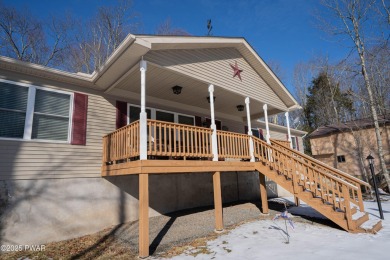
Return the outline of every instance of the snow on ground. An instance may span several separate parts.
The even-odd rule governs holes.
[[[281,259],[297,260],[314,259],[318,260],[327,259],[336,260],[340,259],[345,260],[374,259],[389,259],[390,235],[390,201],[383,201],[382,206],[385,220],[382,223],[383,227],[378,234],[353,234],[334,228],[322,225],[309,223],[295,222],[295,229],[288,228],[288,232],[290,235],[289,243],[287,243],[287,238],[285,224],[284,220],[261,220],[242,225],[226,234],[219,236],[216,240],[207,242],[207,253],[196,254],[199,252],[205,252],[205,250],[194,249],[190,249],[181,255],[174,257],[174,259],[268,259],[276,260]],[[379,219],[379,214],[376,202],[365,202],[365,209],[370,215],[370,220],[374,220]],[[298,211],[299,215],[304,215],[305,211],[310,215],[314,214],[312,209],[305,204],[299,209],[292,207],[291,212]]]

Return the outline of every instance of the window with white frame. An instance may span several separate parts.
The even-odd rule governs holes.
[[[174,112],[157,109],[151,108],[146,108],[147,116],[148,119],[152,119],[169,122],[176,123],[191,125],[195,125],[195,117],[193,116],[183,114]],[[131,123],[137,120],[139,120],[140,108],[139,106],[131,104],[129,104],[128,107],[128,123]]]
[[[16,83],[10,81],[0,80],[0,138],[46,140],[68,142],[70,134],[71,114],[71,106],[73,97],[72,93],[70,93],[24,84]]]
[[[292,148],[296,150],[299,150],[298,141],[298,137],[292,136],[291,135]]]

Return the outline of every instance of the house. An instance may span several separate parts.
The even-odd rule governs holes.
[[[335,168],[348,173],[360,179],[367,181],[366,174],[370,180],[370,173],[366,158],[370,153],[375,159],[374,169],[378,172],[381,170],[379,158],[376,137],[373,120],[369,118],[350,121],[342,124],[334,125],[329,125],[320,127],[308,135],[310,141],[313,157]],[[390,169],[390,120],[382,116],[379,119],[379,126],[380,124],[384,156],[386,164]]]
[[[72,73],[27,63],[4,57],[0,57],[0,175],[2,215],[0,228],[2,243],[37,244],[79,236],[116,224],[139,219],[140,258],[149,255],[148,217],[182,209],[215,204],[216,231],[223,229],[222,202],[261,199],[264,213],[268,212],[266,178],[273,181],[298,198],[305,201],[348,231],[356,230],[369,217],[365,215],[357,220],[351,218],[352,209],[363,212],[360,187],[366,183],[324,166],[292,148],[302,149],[301,136],[305,133],[288,128],[269,124],[267,116],[298,109],[299,105],[281,82],[247,42],[242,38],[129,35],[99,70],[91,74]],[[319,179],[333,181],[335,189],[332,197],[325,195],[325,183],[317,183]],[[322,200],[318,202],[318,192],[322,193]],[[309,173],[324,177],[315,179]],[[256,120],[262,117],[266,118],[263,123]],[[335,205],[331,209],[322,203]],[[288,140],[295,140],[295,145]]]

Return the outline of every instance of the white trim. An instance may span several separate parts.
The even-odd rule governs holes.
[[[25,116],[25,123],[23,139],[30,140],[31,140],[32,131],[34,115],[34,111],[36,92],[36,88],[34,87],[29,87],[28,92],[27,104]]]
[[[28,98],[27,102],[24,132],[23,138],[14,138],[0,137],[0,140],[25,141],[47,142],[50,143],[66,143],[70,144],[71,142],[72,128],[73,110],[74,96],[74,92],[63,91],[46,87],[43,87],[25,83],[12,81],[3,79],[0,78],[0,82],[10,83],[9,84],[21,86],[29,88],[28,93]],[[37,89],[45,91],[58,93],[65,94],[70,96],[69,100],[68,133],[66,141],[55,140],[39,139],[31,139],[34,114],[35,98]],[[59,116],[57,117],[66,118],[63,116]],[[42,114],[41,112],[36,114]],[[51,116],[56,116],[55,114]]]

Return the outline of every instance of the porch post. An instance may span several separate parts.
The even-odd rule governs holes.
[[[265,120],[266,126],[266,140],[269,145],[270,143],[270,135],[269,131],[268,118],[267,108],[267,104],[264,104],[263,107]]]
[[[262,213],[265,214],[269,214],[268,202],[266,186],[266,179],[265,175],[259,172],[260,188],[260,192],[262,207]]]
[[[286,112],[285,114],[287,125],[288,136],[288,140],[290,144],[290,147],[292,150],[293,146],[292,148],[292,142],[290,129],[289,116],[289,112]]]
[[[148,174],[139,174],[139,258],[145,258],[149,256],[149,185]]]
[[[146,97],[145,90],[146,86],[145,85],[145,80],[147,68],[147,64],[145,60],[141,60],[140,64],[141,80],[141,102],[140,123],[140,160],[147,160],[147,116],[145,106],[145,95]]]
[[[213,175],[213,188],[214,198],[215,218],[215,229],[218,233],[219,232],[223,231],[223,213],[222,202],[221,187],[220,172],[215,172]]]
[[[248,128],[249,142],[249,152],[251,157],[250,161],[253,162],[255,161],[254,152],[254,146],[252,137],[251,122],[250,112],[250,108],[249,103],[250,105],[250,101],[249,97],[246,97],[245,100],[246,105],[247,119]]]
[[[212,145],[213,161],[218,161],[218,154],[217,139],[217,135],[215,122],[214,107],[214,98],[213,94],[214,90],[214,87],[211,83],[208,88],[210,101],[211,119],[211,126],[210,126],[213,131],[212,134]]]

